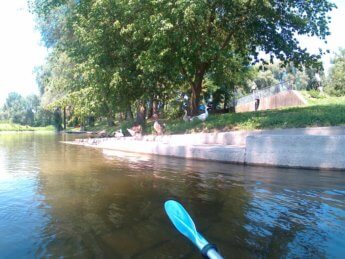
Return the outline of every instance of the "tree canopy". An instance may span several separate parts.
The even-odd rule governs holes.
[[[54,49],[47,63],[50,71],[42,82],[46,92],[64,93],[64,98],[56,94],[53,99],[67,105],[74,105],[81,115],[102,113],[111,118],[118,112],[128,113],[141,100],[143,104],[158,102],[163,102],[163,106],[183,93],[189,95],[189,108],[192,114],[196,114],[204,92],[207,92],[207,81],[213,81],[217,88],[229,91],[244,84],[243,76],[253,63],[260,62],[259,52],[263,51],[271,56],[271,61],[276,58],[287,64],[291,62],[297,67],[307,66],[320,67],[319,56],[310,54],[299,46],[298,35],[316,36],[324,40],[329,33],[328,24],[330,19],[327,15],[336,6],[328,0],[291,1],[269,0],[179,0],[175,1],[163,0],[30,0],[31,9],[37,18],[37,24],[47,47]]]

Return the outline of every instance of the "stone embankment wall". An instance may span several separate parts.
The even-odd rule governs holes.
[[[140,139],[126,138],[110,139],[88,142],[90,141],[77,141],[72,143],[100,148],[107,150],[113,150],[144,154],[170,156],[191,159],[195,159],[254,165],[260,165],[290,167],[345,170],[345,127],[322,127],[318,128],[288,129],[245,131],[241,131],[214,133],[207,133],[183,135],[157,136],[146,136]]]
[[[244,162],[247,164],[255,164],[276,166],[308,168],[323,169],[336,169],[345,170],[345,135],[335,136],[322,136],[316,135],[312,136],[298,135],[293,135],[289,136],[285,135],[258,135],[256,136],[248,136],[246,139],[246,149]]]
[[[306,102],[302,95],[298,92],[293,90],[288,90],[290,91],[281,92],[271,96],[263,98],[260,98],[260,103],[258,109],[259,110],[278,109],[276,108],[283,107],[294,106],[298,106],[306,104]],[[254,111],[255,109],[255,101],[252,101],[247,103],[243,104],[236,105],[235,110],[237,112],[243,112]]]

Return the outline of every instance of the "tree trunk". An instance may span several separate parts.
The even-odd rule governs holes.
[[[227,93],[227,89],[224,95],[224,99],[223,110],[224,113],[229,112],[229,108],[230,96],[228,92]]]
[[[107,118],[107,122],[108,126],[113,127],[115,125],[114,121],[114,117],[112,113],[108,114]]]
[[[129,103],[126,108],[125,119],[126,120],[133,120],[134,117],[133,114],[131,107],[131,106]]]
[[[200,101],[200,97],[202,86],[202,82],[194,82],[191,89],[192,91],[190,102],[190,104],[191,112],[192,116],[198,115],[198,109]]]
[[[61,108],[59,107],[55,109],[53,114],[54,126],[56,130],[57,132],[58,130],[58,132],[62,130],[62,125],[61,127],[62,121]]]
[[[158,111],[157,100],[153,100],[152,105],[152,116],[154,114],[158,114]]]
[[[80,119],[80,131],[85,131],[85,118],[82,116]]]
[[[158,114],[157,100],[155,96],[152,96],[149,102],[148,114],[148,118],[151,118],[154,114]]]
[[[63,129],[66,130],[66,107],[64,107],[63,116]]]
[[[142,126],[146,125],[145,124],[146,106],[145,108],[144,104],[140,104],[138,109],[137,112],[136,118],[136,122]]]
[[[149,101],[148,112],[148,118],[151,118],[153,115],[154,114],[153,111],[154,95],[153,97],[152,95]]]
[[[94,126],[95,121],[95,117],[93,116],[88,116],[87,118],[87,122],[88,126],[92,126],[90,127]]]
[[[124,112],[119,112],[118,115],[118,119],[120,123],[122,122],[125,117],[124,113],[125,114]]]
[[[190,104],[191,112],[192,116],[198,115],[198,109],[200,102],[200,97],[202,89],[202,85],[204,77],[204,76],[209,65],[208,63],[202,63],[197,70],[194,77],[194,81],[192,82],[191,89],[192,94],[191,95]]]
[[[107,118],[107,123],[109,127],[111,127],[115,126],[114,119],[112,118]]]

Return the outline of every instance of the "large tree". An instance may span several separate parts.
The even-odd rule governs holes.
[[[267,0],[209,0],[205,1],[195,0],[173,1],[164,0],[160,1],[146,1],[151,5],[145,23],[150,29],[150,38],[145,58],[152,61],[146,62],[153,66],[161,66],[160,61],[165,59],[169,61],[166,66],[177,68],[184,79],[190,84],[191,92],[191,106],[193,113],[197,113],[197,108],[199,103],[205,77],[210,71],[216,70],[233,60],[237,60],[237,56],[246,57],[249,62],[253,57],[257,61],[259,50],[271,54],[271,60],[275,57],[285,62],[292,62],[297,66],[305,65],[309,66],[313,65],[317,66],[320,55],[312,55],[300,47],[297,37],[298,34],[316,36],[323,39],[329,34],[327,13],[335,6],[327,0],[293,1]],[[130,1],[138,6],[142,0]]]
[[[297,66],[318,66],[319,55],[312,55],[300,47],[297,35],[315,36],[324,39],[329,34],[327,13],[335,6],[328,0],[300,0],[292,1],[270,0],[146,0],[83,0],[79,1],[69,0],[32,0],[33,8],[38,18],[38,22],[47,45],[61,48],[76,64],[83,64],[85,86],[98,90],[99,96],[110,110],[123,109],[138,99],[147,96],[160,97],[166,93],[175,95],[174,87],[180,88],[188,84],[190,89],[190,107],[193,114],[197,113],[202,91],[205,87],[205,78],[220,74],[236,76],[236,71],[242,72],[236,66],[247,67],[252,61],[258,61],[258,53],[262,51],[271,54],[271,61],[275,57],[287,63],[292,62]]]

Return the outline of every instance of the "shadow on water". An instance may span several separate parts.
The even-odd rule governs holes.
[[[225,257],[341,257],[345,252],[345,223],[345,180],[343,172],[306,171],[294,169],[281,169],[245,166],[128,154],[107,155],[98,150],[76,146],[68,146],[58,142],[61,136],[55,135],[30,135],[0,136],[0,187],[0,231],[7,234],[0,237],[0,257],[51,257],[158,258],[200,258],[195,248],[172,227],[163,209],[164,200],[178,199],[191,214],[201,232],[211,241],[216,243]]]

